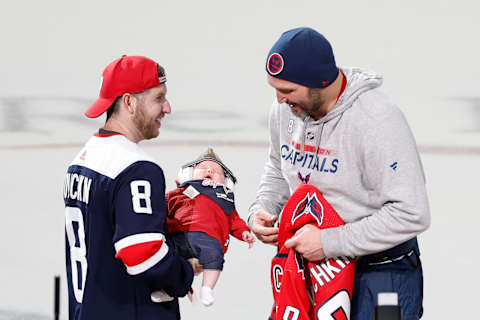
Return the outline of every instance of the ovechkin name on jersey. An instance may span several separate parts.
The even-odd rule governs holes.
[[[274,304],[270,318],[272,320],[299,320],[350,319],[350,304],[353,291],[353,284],[355,268],[355,260],[347,257],[332,258],[317,262],[307,261],[293,249],[284,247],[285,241],[293,236],[298,229],[307,224],[311,224],[320,229],[335,227],[345,224],[340,217],[325,199],[319,190],[313,186],[302,183],[290,197],[285,205],[280,218],[278,242],[278,254],[272,259],[271,268],[271,279]]]

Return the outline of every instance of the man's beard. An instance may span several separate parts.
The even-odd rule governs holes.
[[[142,135],[144,139],[150,139],[154,138],[158,136],[158,133],[155,127],[157,125],[156,124],[155,120],[151,121],[147,120],[147,118],[144,111],[143,106],[138,106],[140,107],[136,109],[137,111],[134,116],[133,121],[137,129]]]
[[[313,118],[326,116],[324,115],[326,114],[322,114],[322,108],[326,103],[326,102],[323,96],[317,91],[315,91],[319,89],[309,89],[309,96],[310,100],[308,104],[308,107],[303,108],[304,112],[306,113]]]

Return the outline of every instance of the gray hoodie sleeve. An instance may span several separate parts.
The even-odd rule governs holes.
[[[283,176],[281,170],[280,139],[280,116],[278,115],[279,107],[277,103],[274,103],[270,109],[269,118],[269,124],[270,136],[268,157],[256,196],[256,199],[249,209],[249,218],[254,213],[260,209],[262,209],[277,216],[280,214],[283,206],[287,200],[290,194],[288,185]]]
[[[425,184],[425,179],[422,166],[414,139],[406,120],[400,110],[394,108],[382,121],[370,126],[367,131],[360,135],[360,140],[355,149],[358,155],[357,159],[362,172],[362,181],[368,196],[368,203],[376,203],[380,204],[378,208],[374,209],[373,214],[366,216],[359,220],[337,228],[322,230],[322,242],[326,256],[330,257],[342,255],[359,256],[381,251],[390,248],[415,236],[427,229],[430,223],[430,215]]]

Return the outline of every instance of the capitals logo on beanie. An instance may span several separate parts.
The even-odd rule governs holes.
[[[266,65],[266,70],[268,74],[277,78],[296,83],[312,88],[325,88],[335,81],[339,73],[339,69],[336,65],[332,48],[328,40],[321,34],[310,28],[303,27],[297,28],[284,32],[271,49],[268,55]]]

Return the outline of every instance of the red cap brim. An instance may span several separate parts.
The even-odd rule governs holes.
[[[116,98],[103,98],[99,97],[90,107],[85,113],[86,116],[90,118],[95,118],[100,116],[101,115],[112,105]]]

